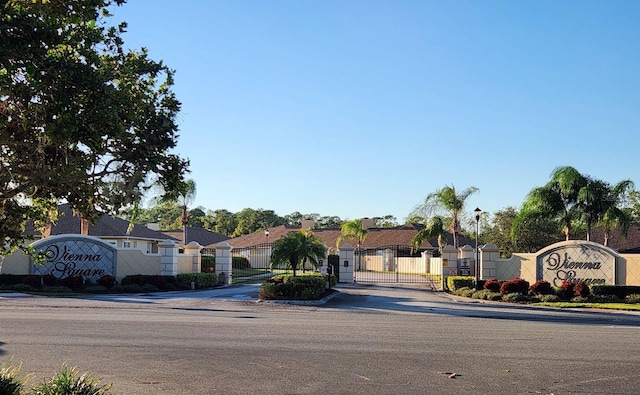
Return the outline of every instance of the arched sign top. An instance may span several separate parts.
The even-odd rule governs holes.
[[[94,281],[105,275],[116,277],[117,259],[117,249],[112,245],[98,238],[81,235],[58,235],[39,240],[32,244],[36,252],[44,252],[46,259],[45,264],[35,264],[32,260],[30,266],[32,274],[43,275],[51,275],[60,279],[71,277],[80,277]]]
[[[537,278],[548,281],[554,286],[559,287],[565,280],[574,283],[582,281],[588,284],[607,284],[612,285],[616,283],[616,262],[619,256],[615,251],[603,245],[588,241],[570,240],[551,245],[539,251],[536,255],[536,270]]]

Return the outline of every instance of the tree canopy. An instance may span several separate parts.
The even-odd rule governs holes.
[[[534,188],[527,196],[520,212],[513,220],[512,237],[516,240],[522,229],[540,221],[553,220],[562,230],[566,240],[570,240],[574,233],[575,229],[584,229],[587,241],[590,237],[591,227],[595,224],[604,226],[606,235],[613,225],[619,225],[624,235],[632,220],[632,215],[621,206],[634,184],[629,180],[624,180],[612,186],[607,182],[582,174],[572,166],[561,166],[554,170],[548,183],[541,187]]]
[[[426,220],[439,214],[447,214],[451,220],[448,228],[453,236],[454,247],[458,249],[458,236],[461,230],[460,217],[464,209],[466,201],[471,195],[478,191],[478,188],[471,186],[461,191],[457,191],[454,185],[448,186],[448,185],[427,195],[423,203],[419,205],[410,213],[409,217],[414,219],[419,218]]]
[[[273,249],[271,255],[272,267],[279,267],[284,266],[293,270],[293,275],[296,276],[296,272],[299,265],[304,265],[304,261],[310,261],[316,268],[320,265],[319,260],[325,257],[327,250],[321,239],[316,236],[309,230],[302,229],[298,231],[289,233],[285,236],[277,240],[273,244]]]
[[[183,181],[189,162],[170,152],[178,141],[178,129],[175,119],[181,105],[172,90],[174,72],[161,62],[150,59],[146,50],[125,50],[121,36],[127,24],[108,27],[109,6],[122,4],[125,0],[94,0],[42,1],[0,0],[0,213],[0,239],[4,240],[2,251],[7,252],[21,245],[24,222],[30,218],[38,227],[51,220],[54,207],[63,200],[86,219],[95,220],[100,213],[115,213],[120,208],[138,201],[151,183],[159,183],[165,191],[174,191]]]

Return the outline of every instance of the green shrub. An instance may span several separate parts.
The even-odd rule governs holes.
[[[596,296],[605,295],[614,295],[620,300],[624,300],[627,295],[636,294],[640,294],[640,286],[626,286],[606,285],[598,284],[596,285],[591,285],[590,288],[591,294]]]
[[[459,296],[466,297],[472,297],[472,295],[476,292],[475,289],[467,287],[463,287],[455,291],[455,294]]]
[[[474,288],[474,277],[470,276],[448,276],[447,279],[447,286],[450,291],[454,292],[458,289],[466,287],[469,288]]]
[[[190,289],[192,281],[194,284],[196,289],[200,289],[209,288],[216,286],[218,282],[218,278],[216,273],[184,273],[182,274],[178,274],[177,279],[177,286],[181,287],[186,284],[186,289]]]
[[[27,284],[16,284],[14,285],[8,286],[7,288],[15,292],[33,292],[34,290],[35,289],[31,286]]]
[[[160,290],[158,287],[152,284],[147,283],[142,286],[142,291],[146,293],[148,293],[159,292]]]
[[[487,294],[487,300],[497,301],[502,300],[502,294],[501,294],[498,292],[491,292]]]
[[[503,300],[507,302],[520,302],[529,301],[529,300],[528,296],[524,295],[521,293],[517,292],[513,292],[513,293],[502,294],[502,300]]]
[[[127,285],[123,285],[123,291],[127,293],[141,293],[143,292],[142,287],[141,285],[135,284],[125,284]]]
[[[317,273],[298,275],[294,277],[292,274],[286,274],[274,276],[261,285],[259,293],[259,297],[264,300],[273,299],[308,300],[315,300],[319,299],[325,294],[327,277]],[[330,282],[334,285],[336,280],[333,274]]]
[[[610,295],[591,295],[590,297],[593,302],[602,303],[613,303],[620,302],[620,300],[616,295],[612,294]]]
[[[71,293],[74,291],[70,288],[65,286],[46,286],[42,288],[43,293],[44,292],[51,293],[58,293],[62,294]]]
[[[571,297],[571,302],[576,303],[587,303],[591,302],[591,299],[588,297],[580,296],[576,296],[572,298]]]
[[[483,289],[483,290],[472,292],[474,293],[470,296],[475,299],[489,300],[493,300],[493,301],[502,299],[502,295],[498,292],[494,292],[488,289]]]
[[[114,293],[125,293],[124,286],[120,284],[117,284],[113,286],[110,291]]]
[[[99,294],[108,293],[109,290],[105,287],[100,285],[93,285],[95,286],[86,287],[83,291],[87,293]]]
[[[18,377],[22,365],[17,366],[13,365],[12,359],[0,365],[0,394],[5,395],[20,395],[24,392],[22,390],[26,382],[31,377],[29,376],[22,378]]]
[[[625,301],[626,303],[635,304],[640,304],[640,294],[631,294],[626,296]]]
[[[542,294],[538,296],[540,302],[556,302],[560,299],[559,298],[557,295],[553,294]]]
[[[33,387],[29,393],[31,395],[101,395],[107,393],[110,389],[112,384],[99,385],[100,379],[94,377],[88,373],[80,374],[76,368],[70,368],[64,363],[59,372],[50,379],[37,386]]]

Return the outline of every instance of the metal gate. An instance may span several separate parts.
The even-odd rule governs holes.
[[[354,262],[354,273],[356,282],[399,283],[428,283],[434,286],[440,282],[440,276],[430,274],[430,262],[431,253],[423,254],[427,249],[419,249],[413,250],[411,246],[401,245],[392,245],[376,248],[360,248],[355,251]]]

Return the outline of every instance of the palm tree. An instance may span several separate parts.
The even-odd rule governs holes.
[[[362,219],[358,219],[356,220],[348,221],[343,223],[341,227],[341,233],[336,242],[336,247],[339,248],[341,243],[346,240],[354,240],[357,244],[357,248],[359,248],[366,238],[368,233],[366,229],[363,228]]]
[[[603,200],[606,203],[603,208],[603,212],[598,215],[598,223],[602,225],[604,229],[604,245],[607,246],[611,229],[617,225],[622,235],[626,238],[630,226],[632,222],[632,217],[629,212],[621,208],[622,202],[630,190],[634,187],[634,183],[630,180],[624,180],[611,187],[609,187],[606,196]]]
[[[570,239],[574,222],[584,215],[579,204],[580,191],[587,186],[589,179],[570,166],[563,166],[555,169],[552,174],[551,180],[543,187],[534,188],[527,196],[522,209],[514,220],[512,228],[512,237],[515,238],[521,228],[529,222],[544,219],[552,218],[560,223],[566,240]]]
[[[316,237],[311,230],[300,229],[302,230],[292,232],[274,242],[271,257],[271,268],[283,265],[293,270],[294,278],[299,264],[309,261],[317,268],[319,265],[319,259],[323,259],[326,255],[327,249],[320,238]]]
[[[414,250],[419,248],[423,241],[432,239],[437,238],[438,247],[438,251],[441,253],[446,244],[448,234],[444,226],[443,217],[435,216],[427,223],[425,228],[419,230],[412,240],[411,245]]]
[[[361,257],[359,252],[362,244],[366,238],[368,233],[364,228],[361,218],[356,220],[348,221],[343,223],[341,227],[341,232],[340,236],[336,239],[336,247],[340,249],[340,244],[345,240],[354,240],[356,243],[356,256],[358,257],[357,270],[360,270],[361,262]]]
[[[433,216],[438,213],[445,212],[451,217],[451,222],[449,228],[452,235],[453,235],[454,247],[458,249],[458,235],[461,230],[459,215],[463,210],[465,202],[469,196],[478,191],[478,188],[471,186],[458,193],[453,185],[443,188],[427,195],[423,204],[419,205],[408,217],[412,217],[419,216],[423,218],[428,218]]]
[[[181,209],[181,222],[183,229],[183,244],[187,245],[187,226],[189,221],[188,208],[195,200],[196,196],[196,185],[194,180],[188,179],[179,185],[179,187],[172,191],[170,191],[159,200],[164,203],[177,203]]]

